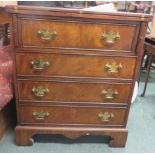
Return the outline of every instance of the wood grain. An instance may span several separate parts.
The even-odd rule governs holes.
[[[134,70],[136,61],[135,57],[118,56],[112,57],[114,56],[109,56],[86,55],[68,54],[57,53],[53,54],[47,54],[41,50],[42,54],[34,53],[27,53],[29,52],[21,53],[17,53],[16,58],[17,65],[19,66],[17,69],[17,74],[20,75],[24,76],[28,75],[28,76],[32,75],[41,76],[48,76],[52,77],[59,76],[82,77],[103,78],[132,79],[134,74]],[[49,66],[45,67],[42,71],[38,71],[34,69],[30,62],[38,60],[41,59],[49,62]],[[118,65],[120,64],[122,65],[122,69],[118,70],[118,72],[113,74],[109,73],[106,69],[106,64],[111,64],[115,62],[117,66]]]
[[[130,25],[122,24],[100,23],[87,22],[67,21],[56,21],[40,19],[34,20],[22,19],[21,21],[20,19],[21,33],[21,46],[28,47],[28,46],[35,47],[43,47],[54,48],[58,47],[65,48],[80,48],[95,49],[116,50],[131,51],[135,49],[132,49],[132,48],[134,41],[134,37],[136,34],[137,25],[135,24],[128,24]],[[41,30],[47,30],[52,32],[53,31],[57,32],[57,36],[55,38],[48,41],[45,41],[39,37],[38,37],[37,33]],[[108,32],[113,32],[114,34],[119,33],[121,38],[112,44],[107,44],[105,40],[102,37],[103,33],[110,33]]]
[[[37,124],[42,125],[40,124],[55,125],[64,125],[66,124],[74,126],[75,125],[80,125],[85,126],[89,125],[94,126],[100,125],[101,126],[123,126],[124,121],[124,117],[126,113],[126,108],[107,108],[97,107],[99,108],[83,107],[60,107],[54,106],[56,107],[48,106],[40,106],[42,107],[36,106],[21,106],[20,109],[20,116],[21,124]],[[100,112],[104,113],[106,112],[115,114],[113,115],[115,116],[108,121],[106,122],[101,121],[101,120],[98,116]],[[36,120],[35,116],[33,116],[33,112],[47,112],[50,114],[43,120]]]
[[[70,138],[76,138],[85,135],[105,135],[111,137],[109,145],[115,147],[124,147],[126,143],[128,131],[126,128],[135,82],[139,71],[143,53],[142,49],[146,31],[147,23],[153,19],[151,15],[131,13],[106,13],[77,10],[67,9],[61,9],[40,7],[12,6],[7,6],[6,10],[13,15],[12,27],[14,50],[14,70],[16,97],[16,102],[18,122],[16,129],[16,145],[32,145],[33,141],[32,136],[36,134],[62,134]],[[50,64],[41,72],[36,72],[30,63],[40,58],[47,60]],[[112,31],[120,34],[120,39],[116,40],[113,44],[107,44],[101,37],[103,33],[108,33]],[[57,36],[50,41],[44,41],[36,33],[43,29],[57,32]],[[114,61],[123,66],[116,74],[110,74],[105,71],[105,65]],[[100,112],[106,112],[113,113],[114,117],[107,123],[103,122],[97,118]],[[50,114],[45,118],[44,122],[38,122],[32,113],[46,111]],[[40,86],[44,88],[48,88],[49,92],[45,93],[42,97],[37,97],[32,90]],[[111,100],[105,98],[105,90],[102,94],[103,89],[107,90],[110,88],[117,91]]]
[[[53,81],[48,82],[38,81],[25,81],[22,80],[18,82],[18,88],[19,100],[26,100],[33,101],[31,100],[40,101],[57,101],[76,102],[85,102],[110,103],[127,103],[131,89],[131,84],[129,83],[98,83],[94,82],[88,83],[89,82],[82,83],[84,82],[75,82],[69,81],[71,82],[61,81],[57,81],[59,82]],[[46,96],[41,97],[37,97],[32,91],[33,87],[38,87],[41,86],[44,88],[48,88],[49,92],[44,95]],[[106,90],[110,88],[114,90],[115,92],[115,90],[119,93],[112,99],[106,99],[104,95],[102,93],[103,90]]]

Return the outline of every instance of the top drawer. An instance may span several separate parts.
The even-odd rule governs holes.
[[[21,46],[28,47],[55,48],[80,48],[93,49],[106,50],[127,51],[125,52],[133,51],[135,47],[136,40],[138,32],[137,29],[138,29],[138,25],[131,23],[133,24],[99,23],[95,23],[75,21],[64,21],[48,20],[38,19],[34,20],[26,19],[21,19],[20,21],[19,28],[21,28],[21,30],[19,34],[19,42]]]

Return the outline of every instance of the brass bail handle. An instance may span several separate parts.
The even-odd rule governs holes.
[[[57,32],[56,31],[52,31],[45,29],[41,30],[40,29],[37,33],[38,37],[39,37],[44,41],[49,41],[55,39],[56,35],[57,37]]]
[[[111,62],[113,63],[107,63],[105,66],[106,73],[107,72],[111,74],[115,74],[119,72],[123,67],[124,66],[120,63],[118,64],[115,62]]]
[[[117,31],[117,33],[113,33],[112,31],[108,32],[104,32],[102,35],[102,39],[108,44],[113,44],[118,40],[120,39],[120,35]]]
[[[103,122],[109,122],[113,117],[114,119],[114,114],[113,113],[105,112],[101,112],[98,114],[98,118]]]
[[[50,65],[49,61],[45,60],[44,60],[41,58],[39,58],[39,59],[31,61],[31,64],[34,70],[41,71],[45,69],[45,67],[49,66]]]
[[[35,85],[32,89],[32,91],[36,97],[44,97],[48,92],[49,94],[49,89],[47,88],[45,88],[42,86],[35,87]]]
[[[106,99],[114,99],[117,94],[118,96],[118,91],[116,90],[114,90],[110,88],[106,90],[105,89],[101,91],[101,94],[105,96],[103,97]]]
[[[34,116],[36,120],[45,120],[45,118],[49,116],[49,113],[47,112],[40,111],[38,112],[33,112],[33,116]]]

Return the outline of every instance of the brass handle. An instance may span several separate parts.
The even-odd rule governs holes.
[[[113,63],[108,63],[105,65],[105,69],[108,73],[113,74],[115,74],[119,72],[123,67],[121,63],[119,64],[115,63],[117,62],[111,62]]]
[[[113,117],[114,119],[114,114],[112,113],[106,112],[102,113],[104,112],[100,112],[98,115],[98,118],[103,122],[109,122]]]
[[[39,59],[32,61],[31,64],[32,65],[34,70],[40,71],[44,70],[45,67],[49,66],[49,62],[45,60],[42,60],[40,57]]]
[[[106,89],[102,90],[101,94],[105,96],[103,97],[106,99],[114,99],[115,96],[118,95],[118,91],[116,90],[114,90],[110,88],[106,90],[104,90]]]
[[[50,31],[45,29],[44,30],[40,30],[37,32],[38,38],[39,36],[42,40],[46,41],[49,41],[53,39],[57,36],[57,32],[55,31]]]
[[[44,97],[46,93],[47,94],[49,91],[49,89],[47,88],[42,87],[44,86],[37,86],[39,87],[34,87],[32,88],[32,92],[33,92],[35,96],[40,97]]]
[[[48,112],[38,111],[40,112],[33,112],[33,116],[34,116],[36,120],[45,120],[46,117],[50,115],[49,114]]]
[[[109,44],[113,44],[118,40],[120,39],[120,34],[118,32],[115,34],[112,32],[107,32],[109,33],[104,32],[102,35],[103,40],[105,40],[105,42]]]

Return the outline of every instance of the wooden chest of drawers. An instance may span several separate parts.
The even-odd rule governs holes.
[[[126,128],[127,121],[135,82],[137,78],[141,62],[143,45],[148,21],[151,21],[151,16],[142,14],[122,13],[103,13],[89,12],[78,10],[72,10],[36,7],[8,6],[6,10],[12,14],[12,28],[14,51],[15,84],[18,124],[16,128],[16,141],[17,145],[32,145],[32,136],[36,134],[62,134],[70,138],[76,138],[82,135],[106,135],[111,137],[109,144],[110,146],[121,147],[125,146],[128,131]]]

